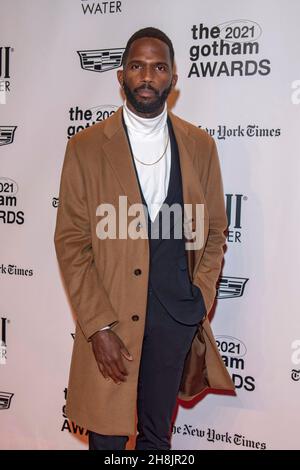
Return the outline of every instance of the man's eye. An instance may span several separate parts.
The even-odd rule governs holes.
[[[132,64],[131,67],[131,69],[137,69],[141,66],[138,64]]]
[[[160,65],[157,65],[158,70],[161,71],[165,71],[166,69],[165,65],[164,65],[158,64]]]

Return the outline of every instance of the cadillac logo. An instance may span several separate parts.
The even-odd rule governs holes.
[[[12,398],[14,394],[13,393],[3,392],[0,391],[0,410],[7,409],[9,409],[11,401]]]
[[[13,142],[15,130],[16,130],[17,126],[0,126],[0,146],[3,145],[11,144]]]
[[[80,57],[81,67],[85,70],[96,72],[104,72],[116,68],[118,68],[121,64],[124,48],[115,48],[113,49],[101,49],[95,50],[77,51]]]
[[[246,284],[249,279],[248,278],[228,277],[220,277],[217,287],[217,299],[234,298],[243,296],[244,289]]]

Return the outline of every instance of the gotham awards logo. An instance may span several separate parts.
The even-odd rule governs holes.
[[[244,19],[236,19],[217,25],[208,25],[204,23],[197,24],[193,24],[190,30],[193,42],[189,50],[189,59],[191,63],[188,74],[188,78],[206,78],[219,77],[223,78],[238,77],[267,76],[271,71],[271,61],[265,55],[261,38],[263,33],[262,27],[257,22]]]
[[[24,212],[21,210],[17,210],[18,202],[20,198],[17,195],[19,188],[17,182],[9,178],[5,177],[0,177],[0,205],[1,223],[7,225],[11,225],[13,224],[20,225],[24,224],[25,216]]]
[[[66,408],[66,404],[64,404],[62,408],[63,423],[61,429],[61,431],[67,431],[72,434],[76,434],[82,436],[87,436],[89,431],[69,420],[65,413]],[[67,397],[67,388],[65,388],[64,391],[64,398],[66,401]]]
[[[67,129],[67,135],[68,139],[73,136],[78,132],[95,124],[103,121],[113,115],[118,108],[118,106],[111,104],[103,104],[89,108],[83,108],[77,105],[72,106],[69,110],[69,120],[70,122]]]
[[[216,342],[223,360],[227,368],[231,369],[231,373],[232,379],[235,385],[236,389],[241,389],[247,392],[252,392],[256,389],[255,378],[252,373],[248,370],[247,363],[247,355],[248,353],[246,345],[241,339],[225,335],[216,335]]]

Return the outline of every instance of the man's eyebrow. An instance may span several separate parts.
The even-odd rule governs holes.
[[[136,63],[144,63],[146,62],[141,59],[133,59],[135,58],[131,59],[131,60],[127,62],[127,64]],[[153,61],[153,64],[160,65],[164,65],[168,67],[169,67],[169,64],[163,61]]]

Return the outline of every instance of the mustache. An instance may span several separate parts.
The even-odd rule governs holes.
[[[159,95],[159,92],[154,88],[150,85],[145,84],[141,86],[134,89],[134,92],[137,93],[138,91],[145,90],[149,90],[153,91],[156,95]]]

